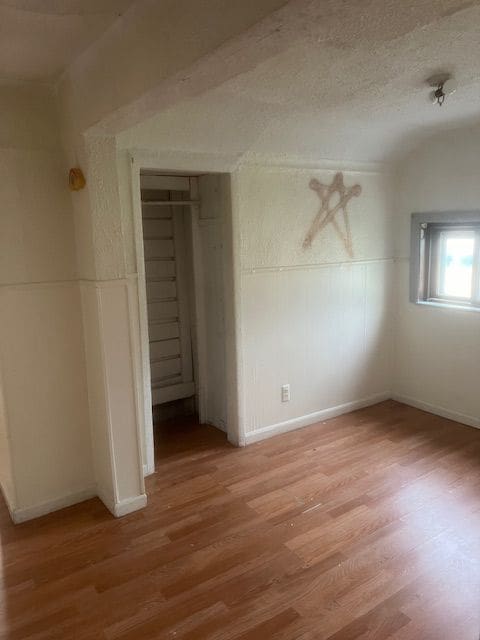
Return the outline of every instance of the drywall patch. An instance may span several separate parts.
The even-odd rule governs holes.
[[[309,249],[316,235],[329,224],[332,224],[336,232],[342,241],[349,256],[354,257],[352,240],[349,217],[347,206],[351,199],[360,195],[362,190],[361,185],[357,184],[347,189],[344,184],[342,172],[337,172],[334,177],[331,185],[325,185],[315,178],[310,179],[309,187],[316,192],[320,200],[320,208],[311,225],[305,237],[303,244],[303,249]],[[343,230],[335,216],[340,210],[342,212],[343,222]],[[338,198],[338,202],[333,204],[336,195]]]

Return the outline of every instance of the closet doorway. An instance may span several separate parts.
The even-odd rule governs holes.
[[[224,174],[188,175],[172,175],[148,171],[140,174],[143,255],[139,272],[139,287],[143,287],[143,296],[146,306],[144,337],[148,342],[148,366],[154,434],[165,424],[171,429],[186,420],[211,425],[226,432],[225,297],[225,249],[223,241],[226,209],[229,205],[229,176]],[[162,456],[157,444],[164,440],[163,436],[156,439],[156,457]]]

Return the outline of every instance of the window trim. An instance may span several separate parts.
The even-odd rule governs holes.
[[[436,256],[429,256],[433,241],[429,235],[428,225],[436,224],[437,229],[430,229],[430,233],[439,233],[444,230],[461,227],[469,230],[474,229],[477,235],[476,244],[476,259],[480,260],[480,232],[478,228],[480,224],[480,210],[472,211],[456,211],[412,213],[411,218],[410,288],[410,301],[415,304],[469,310],[480,311],[480,269],[474,269],[474,280],[472,284],[473,298],[458,298],[438,296],[438,288],[430,279],[432,270],[426,268]],[[437,295],[432,295],[435,291]]]

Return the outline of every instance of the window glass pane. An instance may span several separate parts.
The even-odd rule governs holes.
[[[474,236],[473,232],[452,231],[452,232],[442,232],[440,243],[440,264],[439,295],[447,297],[453,297],[470,298],[472,294],[472,273],[474,250]]]

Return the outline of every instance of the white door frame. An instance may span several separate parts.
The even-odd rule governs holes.
[[[131,170],[132,209],[135,241],[138,305],[139,330],[140,334],[140,353],[141,367],[139,381],[141,388],[137,390],[137,396],[141,401],[143,424],[139,424],[141,441],[143,445],[142,455],[143,461],[143,472],[145,476],[154,473],[155,469],[154,454],[153,424],[151,382],[147,304],[146,280],[144,252],[140,174],[140,169],[132,157]]]
[[[181,154],[181,158],[174,154],[152,153],[133,151],[130,154],[132,209],[136,259],[139,327],[140,337],[140,356],[141,364],[138,379],[137,397],[143,409],[140,413],[144,423],[138,425],[143,449],[142,454],[144,475],[149,475],[155,472],[150,363],[149,352],[148,320],[142,218],[142,209],[140,179],[140,170],[148,170],[163,174],[175,172],[194,175],[204,173],[231,173],[236,169],[237,158],[233,156],[224,158]],[[229,441],[238,446],[245,445],[245,435],[241,417],[243,413],[240,400],[243,381],[241,365],[239,360],[240,322],[239,304],[240,292],[231,291],[229,296],[232,307],[232,337],[235,343],[231,351],[234,356],[227,372],[227,433]],[[197,382],[200,420],[205,420],[205,386],[206,376],[204,355],[206,347],[204,328],[205,322],[203,308],[204,293],[202,279],[199,227],[199,206],[191,207],[192,217],[192,237],[195,297],[195,308],[197,327],[198,378]],[[233,281],[240,286],[239,247],[233,239],[232,261]],[[232,218],[234,208],[232,202]]]
[[[196,362],[196,377],[195,381],[198,398],[198,410],[200,423],[206,422],[206,388],[207,381],[206,360],[206,352],[207,346],[206,333],[204,283],[202,261],[201,245],[199,224],[200,214],[200,205],[192,205],[190,208],[192,259],[193,273],[195,328],[196,338],[196,348],[194,354]],[[193,186],[191,183],[191,197],[194,201],[199,199],[198,186],[198,181],[194,181]]]

